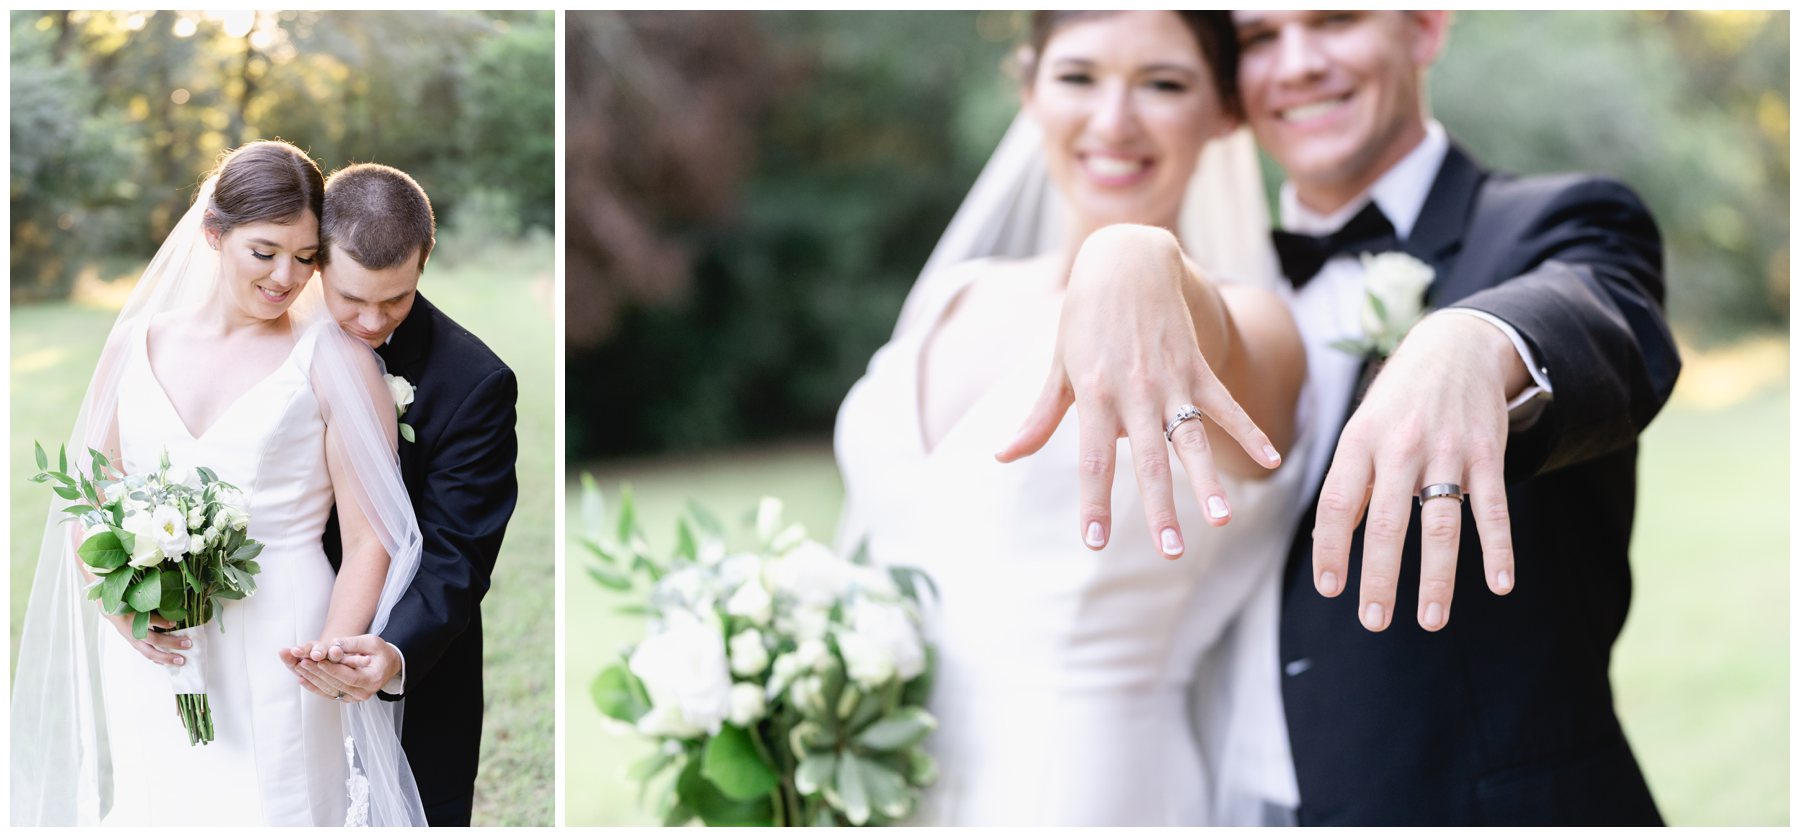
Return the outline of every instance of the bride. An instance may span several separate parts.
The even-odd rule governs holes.
[[[847,492],[843,546],[866,540],[874,561],[923,568],[935,580],[941,599],[926,619],[939,655],[931,709],[941,723],[929,742],[942,771],[918,818],[934,825],[1180,825],[1258,822],[1265,804],[1291,803],[1294,794],[1276,673],[1277,577],[1303,497],[1295,464],[1269,472],[1292,442],[1304,359],[1294,324],[1276,294],[1254,149],[1235,127],[1236,37],[1227,12],[1036,13],[1023,59],[1023,110],[927,264],[895,331],[840,409],[835,445]],[[1170,462],[1162,415],[1099,440],[1110,451],[1128,434],[1131,457],[1158,458],[1209,498],[1205,510],[1185,491],[1148,509],[1136,489],[1115,481],[1110,503],[1121,523],[1096,517],[1094,498],[1078,497],[1078,467],[1113,468],[1112,460],[1078,463],[1081,435],[1106,431],[1091,415],[1058,428],[1042,452],[1016,465],[999,465],[994,456],[1039,395],[1064,305],[1102,305],[1134,238],[1180,230],[1186,250],[1206,261],[1194,274],[1235,278],[1238,285],[1199,280],[1186,293],[1206,362],[1194,371],[1195,391],[1174,396],[1169,412],[1190,400],[1206,415],[1169,430],[1179,457]],[[1151,525],[1126,523],[1135,508]]]
[[[12,704],[12,822],[16,825],[424,825],[423,811],[398,742],[396,704],[335,702],[303,691],[278,657],[279,650],[327,637],[379,631],[416,569],[420,538],[396,457],[396,415],[374,354],[326,315],[313,277],[324,183],[314,161],[287,142],[255,142],[226,154],[141,278],[112,328],[68,442],[71,452],[99,449],[128,474],[154,471],[165,452],[176,469],[209,468],[248,495],[249,536],[264,543],[255,595],[225,603],[194,644],[165,633],[134,641],[129,620],[104,614],[83,593],[92,580],[73,551],[80,537],[52,504],[22,636]],[[190,747],[175,709],[167,668],[201,664],[217,733],[212,744]],[[344,556],[335,576],[322,547],[321,535],[334,504],[342,521]]]

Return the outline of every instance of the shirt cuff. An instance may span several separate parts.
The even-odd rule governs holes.
[[[404,655],[399,648],[391,643],[387,643],[401,662],[400,670],[385,684],[381,687],[380,691],[389,695],[404,696],[404,688],[405,670]]]
[[[1488,312],[1466,307],[1441,308],[1441,312],[1467,315],[1483,320],[1501,331],[1512,343],[1532,380],[1531,384],[1507,403],[1510,429],[1516,431],[1526,429],[1536,421],[1554,394],[1548,375],[1548,370],[1539,365],[1529,346],[1513,326]]]

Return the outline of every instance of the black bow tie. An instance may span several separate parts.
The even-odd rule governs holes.
[[[1330,258],[1347,253],[1382,252],[1397,249],[1399,245],[1396,231],[1377,205],[1372,201],[1340,230],[1324,236],[1312,236],[1277,230],[1272,233],[1273,241],[1283,272],[1297,291],[1313,278]]]

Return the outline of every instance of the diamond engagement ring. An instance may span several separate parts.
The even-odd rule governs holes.
[[[1455,499],[1460,505],[1465,499],[1461,486],[1454,483],[1440,483],[1426,486],[1422,489],[1420,496],[1421,503],[1431,499],[1442,498]]]
[[[1167,441],[1172,443],[1172,435],[1175,429],[1184,422],[1191,420],[1204,420],[1204,415],[1197,407],[1191,404],[1184,404],[1177,408],[1174,419],[1165,426],[1165,436]]]

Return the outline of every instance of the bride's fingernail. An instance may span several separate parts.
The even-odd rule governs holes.
[[[1509,571],[1502,570],[1497,573],[1496,579],[1498,587],[1500,593],[1508,593],[1512,588],[1512,581]]]
[[[1265,445],[1263,451],[1265,458],[1272,463],[1279,463],[1281,459],[1280,453],[1271,445]]]
[[[1173,528],[1165,528],[1161,534],[1161,549],[1164,554],[1171,557],[1179,556],[1183,551],[1183,545],[1179,533]]]
[[[1372,631],[1381,629],[1383,625],[1383,609],[1381,604],[1377,602],[1370,602],[1366,607],[1364,613],[1364,626]]]
[[[1085,542],[1087,546],[1095,548],[1100,548],[1105,546],[1105,532],[1100,522],[1096,521],[1091,521],[1086,529]]]
[[[186,648],[191,648],[192,644],[191,640],[182,640],[179,647]]]
[[[1321,574],[1319,581],[1319,587],[1322,593],[1329,595],[1335,594],[1338,590],[1338,578],[1335,572],[1327,571]]]
[[[1229,515],[1229,508],[1224,498],[1219,495],[1214,495],[1207,498],[1207,507],[1209,516],[1216,520],[1223,519]]]
[[[186,661],[185,657],[177,656],[172,664],[177,666],[184,665]]]

